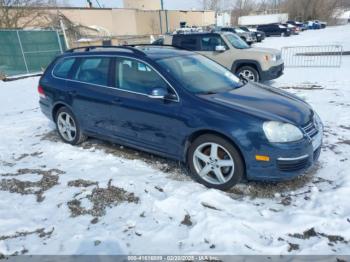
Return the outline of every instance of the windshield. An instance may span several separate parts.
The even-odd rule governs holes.
[[[245,31],[240,28],[235,28],[236,33],[245,33]]]
[[[226,36],[227,40],[231,43],[232,46],[238,49],[246,49],[250,48],[250,46],[238,36],[234,34],[227,34]]]
[[[182,86],[192,93],[201,94],[212,94],[231,90],[242,86],[242,84],[238,78],[230,71],[220,65],[205,57],[200,55],[190,55],[188,56],[180,56],[160,59],[156,62],[176,79]]]

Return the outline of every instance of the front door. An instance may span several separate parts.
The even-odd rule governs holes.
[[[184,124],[179,115],[180,105],[179,99],[174,89],[164,80],[160,74],[147,64],[136,59],[130,58],[116,58],[114,84],[115,88],[115,96],[118,100],[111,110],[111,122],[113,122],[112,130],[115,136],[119,138],[126,139],[130,143],[151,149],[177,155],[181,153],[183,135],[180,130],[184,130]],[[174,95],[174,99],[168,99],[152,98],[150,95],[155,88],[167,90],[168,93]]]
[[[199,53],[213,60],[231,70],[233,62],[232,57],[226,52],[231,52],[228,46],[225,42],[221,37],[220,35],[205,35],[199,37],[200,43],[200,49]],[[226,49],[226,51],[216,51],[216,46],[224,46]]]

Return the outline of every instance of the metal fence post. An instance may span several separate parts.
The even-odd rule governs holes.
[[[58,39],[59,47],[62,54],[63,52],[63,50],[60,37],[57,29],[56,31],[57,39]]]
[[[23,58],[27,73],[29,73],[29,71],[26,60],[23,49],[21,40],[19,35],[19,31],[18,30],[16,31],[18,39],[22,54]]]

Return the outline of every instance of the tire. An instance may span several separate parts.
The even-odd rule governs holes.
[[[227,190],[231,188],[241,181],[245,172],[244,162],[240,154],[233,144],[227,140],[219,136],[210,134],[206,134],[199,137],[190,145],[187,156],[187,163],[191,177],[196,181],[210,188],[213,188],[221,190]]]
[[[260,80],[260,76],[257,70],[251,66],[244,66],[237,69],[236,74],[238,77],[242,77],[247,80],[254,82],[259,82]]]
[[[64,142],[73,145],[77,145],[85,141],[88,138],[81,131],[79,123],[71,110],[66,107],[61,107],[57,112],[55,118],[56,127],[59,134],[59,135]]]

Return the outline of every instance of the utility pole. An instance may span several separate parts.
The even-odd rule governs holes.
[[[163,0],[159,0],[161,1],[161,10],[164,10],[164,1]]]
[[[63,33],[64,38],[66,47],[68,49],[70,48],[66,33],[65,28],[63,21],[63,20],[64,19],[60,18],[60,26]]]

